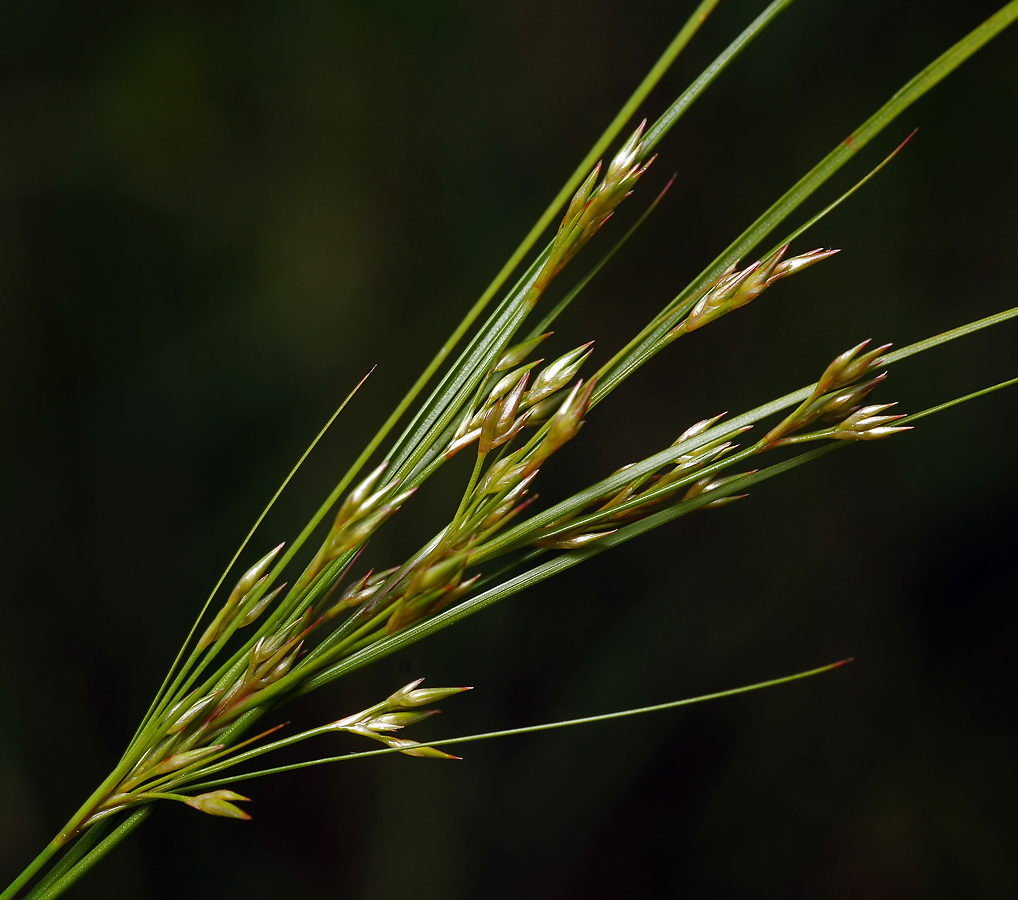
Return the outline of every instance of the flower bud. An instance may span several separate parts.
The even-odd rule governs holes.
[[[237,624],[237,629],[242,628],[254,622],[260,615],[276,598],[287,585],[284,583],[254,604]]]
[[[252,817],[229,801],[245,801],[249,802],[249,798],[230,790],[221,789],[186,799],[187,805],[202,812],[216,816],[248,820]]]
[[[365,727],[377,732],[386,731],[395,731],[417,723],[440,713],[440,709],[426,709],[428,710],[390,712],[379,715],[364,723]]]
[[[388,464],[383,462],[355,487],[347,496],[336,515],[334,528],[339,529],[346,520],[359,512],[362,505],[369,496]]]
[[[413,578],[407,591],[409,597],[437,587],[457,582],[465,567],[470,554],[470,550],[457,553],[418,572]]]
[[[590,348],[593,342],[589,342],[570,351],[544,368],[535,379],[534,384],[527,396],[528,405],[533,405],[568,384],[590,354]]]
[[[217,752],[223,748],[223,744],[217,744],[194,750],[190,750],[175,754],[162,761],[151,770],[152,774],[160,775],[175,771],[200,760]]]
[[[836,439],[847,440],[871,440],[883,438],[902,431],[910,430],[910,426],[901,426],[889,427],[888,423],[904,418],[902,414],[883,416],[877,414],[896,405],[895,403],[862,407],[836,426],[831,436]]]
[[[507,348],[497,362],[494,369],[496,373],[510,369],[522,362],[541,343],[554,332],[547,332]]]
[[[496,426],[496,437],[501,439],[510,429],[514,421],[529,378],[529,374],[525,371],[514,388],[506,395],[501,407]]]
[[[230,627],[237,609],[254,588],[264,581],[264,573],[285,544],[281,543],[253,566],[240,578],[223,606],[212,622],[203,633],[196,646],[199,651],[204,649],[220,637]]]
[[[775,267],[774,273],[768,280],[769,285],[780,279],[809,267],[822,260],[839,253],[840,249],[827,249],[818,248],[782,262]]]
[[[542,444],[542,454],[546,457],[557,450],[576,435],[582,424],[582,418],[587,412],[592,394],[596,384],[596,377],[593,377],[585,383],[579,381],[549,424],[548,432]]]
[[[488,395],[488,402],[491,403],[503,396],[518,384],[519,380],[526,375],[529,371],[543,361],[539,359],[520,367],[509,373],[499,380],[491,390]]]
[[[882,381],[887,377],[885,372],[866,382],[848,387],[843,390],[830,393],[817,399],[806,411],[805,416],[808,420],[818,416],[827,421],[837,421],[854,412],[857,404],[865,397]]]
[[[598,162],[594,168],[577,190],[571,200],[564,214],[559,229],[559,235],[576,221],[593,194],[602,163]]]
[[[481,434],[481,428],[476,428],[462,434],[454,439],[446,450],[444,454],[447,459],[451,458],[455,454],[468,445],[479,438]]]
[[[186,727],[197,718],[202,711],[217,698],[218,692],[201,699],[192,705],[176,718],[166,729],[165,734],[169,735],[178,733]]]
[[[281,543],[272,550],[256,563],[243,575],[234,588],[228,600],[227,605],[237,602],[247,595],[260,579],[285,544]]]
[[[734,309],[746,305],[777,281],[812,265],[840,251],[817,249],[785,261],[781,261],[788,248],[787,243],[767,257],[752,264],[742,271],[735,271],[735,264],[729,267],[705,292],[689,314],[671,333],[672,338],[683,332],[691,332]]]
[[[701,420],[690,427],[680,435],[678,439],[673,444],[673,446],[677,445],[700,434],[705,431],[721,419],[727,413],[723,413],[711,418]]]
[[[881,354],[892,345],[885,344],[856,359],[857,354],[871,342],[869,338],[834,359],[822,375],[814,392],[817,396],[853,383],[866,374],[882,364]]]
[[[444,688],[418,688],[425,678],[420,678],[406,685],[388,697],[385,703],[393,709],[410,708],[432,704],[465,691],[472,690],[471,686]]]

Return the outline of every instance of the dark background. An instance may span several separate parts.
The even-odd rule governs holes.
[[[0,97],[0,390],[3,394],[0,679],[0,881],[14,877],[114,764],[212,582],[272,490],[339,400],[373,363],[380,367],[266,523],[251,556],[293,535],[510,251],[680,25],[693,2],[416,2],[78,3],[38,0],[5,6]],[[296,729],[360,710],[412,678],[476,686],[413,736],[449,736],[688,697],[855,656],[854,665],[809,682],[632,721],[466,746],[458,764],[390,757],[249,783],[253,823],[210,819],[178,806],[162,810],[74,889],[83,897],[571,898],[640,896],[838,898],[1013,897],[1018,890],[1014,547],[1018,478],[1012,458],[1018,395],[1002,393],[928,420],[907,436],[850,449],[758,487],[745,503],[681,520],[287,708]],[[738,412],[813,380],[834,355],[866,336],[903,344],[1016,304],[1018,32],[1011,29],[908,111],[791,219],[797,225],[918,127],[918,137],[889,169],[795,246],[841,246],[846,252],[664,353],[615,393],[542,477],[550,501],[670,442],[693,421],[726,409]],[[669,135],[639,191],[552,293],[557,297],[677,170],[675,189],[637,237],[558,324],[553,351],[595,338],[598,365],[781,192],[921,67],[987,16],[995,2],[818,0],[793,5],[756,41]],[[1013,322],[898,365],[878,396],[913,411],[1017,374]],[[764,5],[762,0],[724,2],[645,107],[653,118]],[[448,516],[453,481],[437,481],[373,543],[380,564],[396,562]],[[294,757],[366,748],[339,737],[306,747]]]

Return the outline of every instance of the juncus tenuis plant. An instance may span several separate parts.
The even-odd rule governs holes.
[[[158,803],[176,802],[215,816],[244,818],[241,776],[230,767],[300,741],[339,730],[386,744],[392,751],[418,756],[446,756],[441,740],[424,744],[404,735],[459,688],[406,687],[359,713],[346,710],[332,723],[290,735],[274,734],[278,706],[677,517],[730,504],[754,486],[834,449],[899,434],[916,420],[889,408],[895,397],[881,381],[886,367],[930,346],[857,347],[859,335],[846,335],[841,356],[815,358],[817,382],[750,410],[674,424],[677,435],[570,496],[536,495],[549,468],[584,441],[583,423],[611,412],[604,401],[657,354],[676,352],[745,307],[770,301],[792,274],[805,281],[833,252],[804,243],[800,205],[921,95],[1007,24],[1015,13],[1010,5],[921,74],[811,171],[649,319],[632,322],[630,332],[603,353],[581,333],[545,358],[546,335],[577,295],[546,296],[570,274],[581,281],[628,231],[611,234],[615,212],[659,198],[670,171],[647,191],[648,181],[664,165],[665,134],[718,73],[788,4],[772,4],[664,114],[645,125],[628,120],[646,105],[656,71],[590,154],[514,257],[522,272],[514,284],[506,269],[474,307],[422,377],[297,536],[267,553],[262,546],[215,593],[113,773],[81,808],[39,860],[42,881],[31,889],[32,867],[15,887],[38,897],[56,895],[110,849]],[[448,520],[404,556],[367,565],[368,544],[394,516],[408,516],[433,475],[469,460]],[[690,39],[714,4],[703,4],[665,56],[666,63]]]

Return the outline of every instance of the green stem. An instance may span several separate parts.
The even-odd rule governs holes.
[[[135,810],[102,841],[64,874],[40,891],[31,893],[25,900],[51,900],[62,893],[90,869],[143,821],[152,811],[153,807],[150,803]]]
[[[173,780],[166,786],[171,787],[182,787],[187,786],[189,790],[196,790],[201,788],[206,782],[196,785],[189,783],[196,777],[201,777],[221,771],[271,752],[293,745],[323,734],[339,731],[330,725],[323,725],[264,745],[222,761],[217,762],[185,777]]]
[[[646,158],[653,149],[709,85],[774,18],[791,4],[794,0],[774,0],[710,65],[647,131],[644,137],[641,158]]]
[[[905,417],[894,424],[907,424],[972,400],[1018,384],[1018,378],[1012,378],[989,387],[979,390]]]
[[[104,821],[89,828],[70,848],[46,873],[33,887],[24,900],[31,900],[68,871],[107,833],[113,821]]]
[[[62,845],[54,841],[49,844],[44,849],[0,895],[0,900],[12,900],[16,895],[42,868],[60,849]]]
[[[743,694],[800,680],[830,671],[851,662],[850,658],[830,664],[794,674],[749,685],[676,701],[596,715],[536,725],[423,742],[422,746],[432,747],[467,743],[503,737],[554,730],[560,728],[611,721],[624,718],[673,709],[694,704]],[[404,748],[388,748],[381,750],[365,751],[303,762],[234,776],[193,785],[193,789],[200,790],[278,773],[293,771],[323,764],[399,752]]]

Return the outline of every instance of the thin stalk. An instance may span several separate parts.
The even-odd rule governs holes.
[[[0,895],[0,900],[11,900],[42,868],[61,848],[61,844],[50,842],[43,850]]]
[[[561,728],[606,722],[654,712],[664,711],[703,702],[735,696],[804,679],[837,669],[851,662],[850,658],[810,670],[741,687],[671,702],[542,724],[422,742],[422,746],[433,747],[468,743],[497,738],[555,730]],[[191,785],[191,790],[201,790],[222,785],[329,763],[369,757],[398,752],[406,748],[387,748],[380,750],[365,751],[297,763]],[[315,731],[321,733],[328,728]],[[314,736],[309,731],[306,736]]]
[[[478,453],[468,482],[459,504],[448,529],[452,530],[459,524],[476,485],[486,458],[487,454]]]
[[[774,0],[707,68],[645,133],[641,157],[646,158],[692,104],[725,68],[783,11],[791,4],[794,0]]]
[[[902,424],[907,424],[946,410],[961,404],[1018,384],[1018,378],[1013,378],[994,385],[968,394],[927,409],[915,414],[908,415],[898,421]]]

